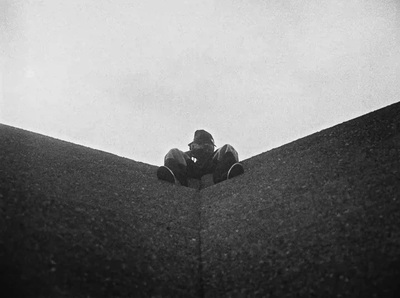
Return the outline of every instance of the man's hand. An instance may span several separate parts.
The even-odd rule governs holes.
[[[211,144],[206,143],[202,144],[192,143],[189,148],[194,158],[201,160],[206,158],[210,156],[214,151],[214,146]]]

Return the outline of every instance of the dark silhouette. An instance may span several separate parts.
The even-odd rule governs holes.
[[[227,144],[216,150],[213,138],[211,134],[204,130],[197,130],[194,135],[194,141],[188,144],[190,151],[184,152],[176,148],[170,150],[166,155],[164,161],[164,166],[158,167],[157,175],[159,179],[174,183],[178,180],[182,186],[188,186],[188,178],[201,179],[202,175],[213,174],[213,179],[214,183],[218,183],[244,173],[244,168],[239,162],[238,153],[231,145]]]

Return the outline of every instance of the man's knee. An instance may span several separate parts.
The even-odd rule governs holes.
[[[219,150],[221,155],[225,155],[226,153],[231,152],[234,157],[237,160],[235,161],[239,161],[238,154],[236,150],[235,151],[234,147],[229,144],[226,144],[222,146]]]
[[[221,149],[223,152],[235,151],[235,149],[230,144],[226,144],[222,146]]]
[[[183,153],[180,149],[176,148],[172,148],[174,149],[170,149],[167,154],[168,155],[169,155],[173,156],[178,155]]]
[[[169,160],[167,159],[172,159],[176,160],[179,164],[182,164],[186,166],[186,154],[182,151],[176,148],[172,148],[166,155],[164,161]]]

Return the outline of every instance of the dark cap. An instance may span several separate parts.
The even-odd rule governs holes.
[[[215,147],[214,140],[211,134],[204,130],[196,130],[194,135],[194,139],[193,142],[189,143],[189,146],[193,143],[199,144],[204,143],[208,143],[213,145]]]

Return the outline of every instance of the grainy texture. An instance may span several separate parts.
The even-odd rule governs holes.
[[[199,250],[198,191],[158,181],[155,174],[156,167],[133,161],[102,152],[6,126],[0,125],[0,233],[0,271],[1,289],[16,297],[27,296],[68,297],[164,296],[197,296],[199,291],[198,260]]]
[[[394,297],[399,293],[400,267],[400,104],[396,104],[243,161],[246,174],[213,186],[210,175],[199,181],[191,181],[191,189],[156,180],[156,167],[0,124],[0,279],[2,292],[10,291],[12,297],[238,297]]]
[[[202,228],[201,232],[204,292],[206,297],[220,296],[299,297],[392,297],[399,293],[400,269],[400,103],[323,131],[244,161],[246,173],[242,176],[202,190]]]

